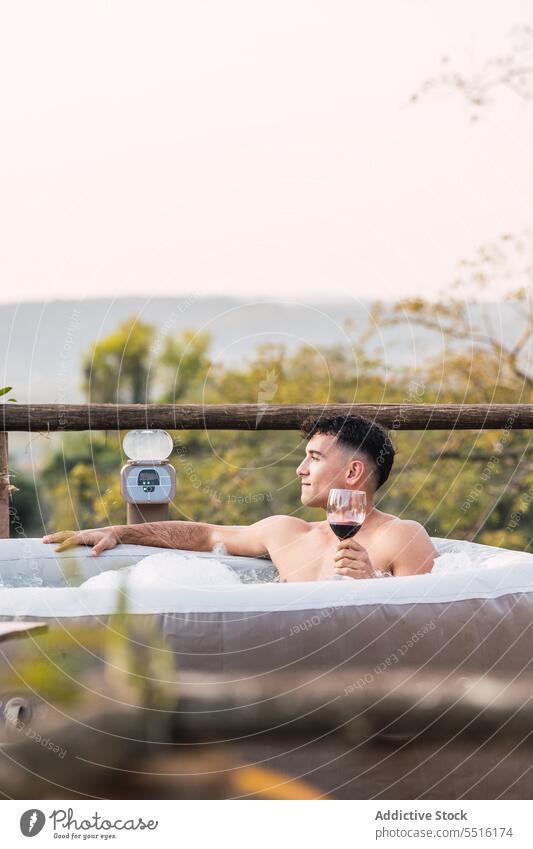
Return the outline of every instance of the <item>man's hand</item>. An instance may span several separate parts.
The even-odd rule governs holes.
[[[87,545],[92,546],[91,555],[96,556],[105,550],[114,548],[120,541],[116,528],[109,528],[107,529],[96,529],[74,532],[76,531],[64,531],[45,536],[42,539],[43,543],[60,543],[54,551],[61,552],[79,545]]]
[[[371,563],[367,550],[357,543],[353,537],[345,540],[341,540],[337,547],[337,551],[334,558],[336,575],[344,575],[356,579],[364,579],[378,577]]]

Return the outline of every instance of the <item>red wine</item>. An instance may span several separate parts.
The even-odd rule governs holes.
[[[354,536],[359,531],[362,526],[362,524],[351,522],[342,523],[337,522],[333,523],[330,523],[330,527],[337,537],[342,540],[350,538]]]

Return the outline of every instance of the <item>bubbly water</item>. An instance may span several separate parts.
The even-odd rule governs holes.
[[[248,584],[280,581],[276,570],[270,562],[256,568],[245,568],[233,569],[216,558],[203,558],[168,552],[161,553],[147,556],[136,564],[117,570],[106,570],[86,580],[82,586],[114,589],[125,581],[129,583],[134,581],[136,586],[144,587],[175,588],[181,586],[220,586],[243,583]],[[21,568],[0,577],[0,588],[33,587],[44,586],[80,586],[82,577],[65,576],[59,573],[54,578],[49,574],[47,582],[43,581],[41,570],[21,559]]]
[[[521,562],[527,562],[533,567],[533,554],[526,552],[494,548],[490,553],[480,550],[458,546],[455,551],[445,552],[435,559],[431,574],[455,573],[476,570],[489,570],[495,568],[510,567]]]
[[[206,558],[169,551],[148,556],[134,565],[117,570],[104,571],[84,582],[83,586],[114,589],[126,582],[138,587],[177,588],[181,586],[200,586],[211,587],[280,581],[277,571],[269,561],[262,565],[252,568],[245,567],[234,569],[215,558]],[[435,540],[439,555],[436,559],[431,574],[438,574],[507,567],[526,561],[533,567],[533,554],[496,548],[457,540]],[[37,559],[20,559],[20,570],[11,570],[0,579],[0,588],[43,586],[44,582],[54,586],[78,585],[81,579],[69,580],[60,574],[52,582],[43,580],[42,568]],[[217,549],[216,554],[222,556],[227,552]],[[354,580],[343,576],[342,580]]]
[[[0,588],[29,587],[34,587],[43,586],[43,580],[41,574],[37,569],[34,568],[29,570],[25,569],[21,569],[20,571],[11,571],[8,576],[2,578],[0,575]]]
[[[448,573],[477,568],[481,568],[483,564],[477,561],[464,551],[457,551],[442,554],[435,559],[432,571],[432,573]]]
[[[240,579],[232,569],[216,559],[191,557],[163,552],[148,556],[135,565],[125,567],[121,569],[103,572],[86,580],[81,586],[85,588],[116,589],[126,583],[129,589],[142,589],[151,587],[161,589],[175,589],[187,586],[214,587],[241,584]]]
[[[192,557],[165,552],[148,556],[135,565],[116,570],[103,572],[85,581],[83,587],[116,589],[126,581],[128,588],[144,588],[175,589],[181,587],[220,587],[248,583],[257,583],[268,579],[260,570],[252,569],[237,573],[230,567],[216,559]],[[431,574],[495,568],[516,563],[517,559],[527,558],[533,564],[533,555],[521,552],[497,551],[488,558],[485,552],[474,552],[464,549],[444,553],[437,557]],[[353,581],[352,577],[345,580]]]

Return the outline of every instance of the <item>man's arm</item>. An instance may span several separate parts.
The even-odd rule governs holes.
[[[428,573],[433,568],[434,559],[439,555],[425,529],[420,523],[412,520],[403,520],[395,531],[394,540],[394,554],[392,560],[392,572],[395,577]]]
[[[268,555],[267,543],[269,531],[280,517],[271,516],[248,526],[223,526],[197,522],[177,521],[166,521],[127,525],[121,525],[75,532],[67,531],[44,536],[43,543],[59,543],[56,551],[61,552],[77,545],[88,545],[92,547],[91,554],[96,555],[121,543],[199,551],[211,551],[217,545],[223,545],[228,554],[257,557]]]

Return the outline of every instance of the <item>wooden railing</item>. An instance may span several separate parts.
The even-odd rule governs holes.
[[[445,404],[324,404],[266,405],[254,404],[202,405],[124,405],[102,404],[78,405],[4,405],[0,417],[0,431],[38,432],[96,430],[123,430],[135,428],[252,430],[296,430],[307,416],[342,415],[362,415],[389,428],[406,430],[441,429],[485,429],[506,427],[510,420],[514,429],[533,428],[533,405],[477,404],[473,405]]]
[[[59,432],[105,430],[121,431],[140,428],[246,430],[298,430],[305,418],[338,415],[361,415],[392,430],[431,430],[526,429],[533,428],[533,405],[477,404],[472,405],[448,404],[324,404],[267,405],[253,404],[204,405],[117,405],[109,404],[65,405],[57,404],[15,405],[1,404],[0,417],[0,538],[9,536],[9,502],[10,492],[7,432]]]

